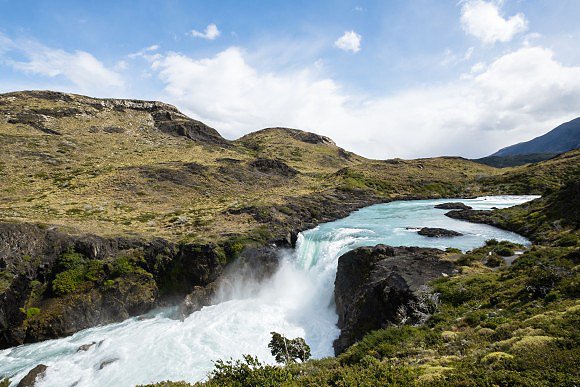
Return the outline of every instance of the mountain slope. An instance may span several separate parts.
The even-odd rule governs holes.
[[[528,141],[517,144],[504,148],[490,156],[503,156],[546,153],[557,154],[578,148],[580,148],[580,117],[559,126],[545,134]]]
[[[180,113],[174,106],[158,102],[88,98],[84,96],[45,91],[11,93],[0,95],[0,219],[9,222],[39,223],[62,227],[66,232],[93,233],[104,236],[129,236],[158,237],[184,241],[222,241],[237,235],[261,235],[260,239],[281,238],[288,233],[345,215],[362,206],[398,198],[468,196],[490,193],[538,193],[561,185],[559,176],[569,174],[580,157],[576,152],[564,160],[551,160],[540,164],[532,171],[524,167],[503,171],[460,158],[440,158],[409,160],[370,160],[337,147],[329,138],[294,129],[270,128],[249,134],[235,141],[225,140],[213,129]]]
[[[362,206],[399,197],[411,196],[474,195],[485,191],[475,180],[483,176],[497,175],[499,171],[461,159],[431,159],[423,161],[392,160],[385,162],[366,159],[337,147],[330,139],[294,129],[272,128],[247,135],[236,141],[225,140],[213,129],[180,113],[175,107],[159,102],[105,99],[45,91],[0,94],[0,219],[11,222],[41,223],[63,227],[69,232],[90,232],[102,235],[134,235],[192,241],[220,241],[235,235],[263,234],[264,228],[272,238],[340,216]]]

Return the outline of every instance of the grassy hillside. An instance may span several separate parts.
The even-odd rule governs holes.
[[[152,235],[176,239],[201,238],[215,238],[224,232],[243,233],[257,227],[256,221],[246,214],[232,215],[228,210],[264,204],[282,204],[285,196],[297,196],[314,193],[328,188],[321,176],[351,163],[338,157],[332,165],[318,170],[318,175],[309,173],[310,160],[292,163],[301,170],[285,173],[283,164],[272,167],[258,162],[254,150],[237,143],[191,138],[179,133],[179,119],[172,123],[177,130],[167,133],[154,118],[157,110],[177,116],[176,110],[167,104],[153,109],[145,103],[130,104],[125,101],[104,100],[50,93],[32,92],[0,95],[0,218],[7,220],[56,224],[88,232],[113,235],[124,234]],[[339,148],[330,144],[297,143],[295,148],[308,155],[338,154]],[[283,158],[273,152],[271,158]]]
[[[0,95],[0,220],[55,224],[74,230],[112,235],[127,234],[152,235],[174,239],[218,239],[232,233],[246,233],[261,226],[260,221],[242,209],[283,207],[289,200],[338,189],[365,191],[366,196],[394,197],[408,194],[439,195],[457,191],[446,188],[458,184],[477,193],[481,191],[476,181],[479,177],[497,175],[498,171],[463,160],[436,159],[408,162],[403,161],[381,162],[371,161],[338,148],[331,140],[301,131],[285,129],[268,129],[248,135],[235,142],[224,141],[214,130],[184,116],[170,105],[142,101],[102,100],[73,95],[48,92],[22,92]],[[277,213],[282,223],[292,214]],[[449,174],[449,167],[458,173]],[[281,161],[272,163],[262,159]]]
[[[234,234],[247,234],[268,226],[270,234],[280,235],[287,229],[300,228],[301,218],[307,217],[310,224],[326,219],[324,205],[342,206],[352,198],[348,211],[369,203],[397,198],[475,195],[490,192],[522,192],[531,187],[534,192],[558,185],[552,170],[564,168],[555,160],[534,166],[502,171],[458,158],[440,158],[417,160],[369,160],[339,148],[328,138],[292,129],[275,128],[259,131],[232,142],[222,139],[216,131],[179,113],[174,107],[163,103],[125,100],[105,100],[67,94],[37,91],[0,94],[0,220],[52,224],[70,232],[89,232],[105,235],[129,235],[154,236],[187,241],[220,240]],[[577,151],[568,156],[566,167],[579,164]]]

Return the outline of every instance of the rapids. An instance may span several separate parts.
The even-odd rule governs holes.
[[[416,200],[391,202],[364,208],[343,219],[324,224],[300,234],[295,251],[281,251],[282,264],[273,278],[258,284],[242,280],[228,291],[220,292],[221,296],[217,303],[192,314],[183,321],[171,319],[174,309],[164,309],[118,323],[84,330],[69,337],[16,347],[0,351],[0,376],[10,377],[14,386],[32,368],[41,363],[49,367],[40,386],[129,386],[166,380],[184,380],[192,382],[204,379],[217,359],[239,358],[243,354],[257,355],[262,361],[274,362],[267,347],[272,330],[290,337],[302,336],[311,347],[314,358],[333,356],[332,342],[339,334],[333,300],[334,281],[338,258],[344,253],[357,247],[382,243],[395,246],[454,247],[465,251],[481,245],[488,239],[508,240],[527,245],[528,240],[516,234],[485,225],[469,223],[444,217],[446,210],[434,209],[435,204],[456,200]],[[497,196],[460,200],[476,209],[504,208],[536,198],[529,196]],[[411,228],[440,227],[462,232],[464,236],[451,238],[429,238],[420,236]],[[86,351],[77,351],[82,344],[97,343]]]

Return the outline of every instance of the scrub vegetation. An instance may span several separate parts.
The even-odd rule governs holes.
[[[233,141],[223,140],[215,130],[188,118],[169,105],[142,101],[103,100],[68,94],[36,91],[0,94],[0,219],[4,224],[31,223],[70,234],[92,234],[113,238],[163,239],[177,244],[194,243],[201,257],[204,244],[212,243],[211,258],[223,266],[235,259],[247,245],[261,245],[367,205],[397,199],[453,197],[468,197],[486,194],[540,194],[544,198],[509,209],[465,215],[468,219],[496,225],[524,234],[536,242],[530,249],[495,241],[465,254],[450,249],[446,255],[458,265],[458,274],[435,281],[431,286],[438,295],[438,308],[423,325],[395,325],[371,333],[338,357],[279,366],[267,365],[252,356],[218,362],[208,381],[197,385],[261,386],[296,385],[520,385],[551,386],[580,385],[580,356],[578,330],[580,325],[578,185],[580,173],[580,149],[538,163],[499,169],[455,157],[408,160],[370,160],[341,149],[326,137],[287,128],[264,129]],[[54,325],[70,307],[76,305],[98,308],[123,296],[123,310],[115,316],[135,315],[154,307],[157,293],[181,294],[184,273],[192,262],[169,262],[171,254],[146,257],[137,248],[134,254],[94,259],[73,250],[60,254],[54,266],[30,279],[31,268],[43,268],[42,257],[27,255],[8,263],[0,259],[0,294],[21,279],[26,285],[16,296],[26,294],[19,316],[28,335]],[[189,386],[182,382],[164,382],[161,386]]]
[[[469,196],[491,193],[541,193],[558,188],[564,175],[573,173],[570,167],[578,168],[579,151],[535,165],[500,170],[459,158],[447,157],[411,160],[370,160],[339,148],[329,138],[293,129],[275,128],[262,130],[233,141],[224,140],[212,129],[183,115],[170,105],[138,101],[95,99],[76,95],[38,91],[0,94],[0,219],[12,222],[27,222],[58,226],[69,232],[98,234],[104,236],[128,236],[161,237],[176,241],[222,241],[234,235],[244,236],[265,226],[270,234],[277,235],[290,228],[297,228],[304,217],[315,223],[329,219],[329,211],[323,207],[342,206],[351,210],[369,204],[401,198],[423,198]]]

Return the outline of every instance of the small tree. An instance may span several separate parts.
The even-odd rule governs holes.
[[[282,335],[276,332],[271,332],[272,338],[268,346],[271,350],[272,355],[273,355],[278,363],[282,363],[289,364],[294,362],[298,359],[302,362],[304,362],[310,358],[311,354],[310,348],[306,343],[304,339],[299,337],[294,339],[288,339]]]

